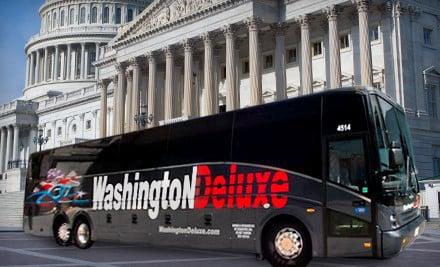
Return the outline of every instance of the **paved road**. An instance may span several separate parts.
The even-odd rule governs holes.
[[[111,266],[162,266],[209,267],[246,266],[259,267],[270,266],[266,261],[256,261],[253,255],[183,249],[169,249],[145,247],[105,243],[96,243],[90,250],[80,250],[73,247],[58,247],[50,238],[40,238],[20,233],[14,233],[0,232],[0,266],[52,267],[59,266],[94,266],[98,267]],[[440,267],[440,228],[432,227],[407,250],[397,257],[387,260],[361,259],[346,259],[342,258],[328,259],[316,259],[309,265],[315,267],[332,267],[339,266],[343,267],[360,266],[394,266],[398,267],[409,266]]]

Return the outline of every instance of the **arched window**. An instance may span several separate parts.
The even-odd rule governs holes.
[[[57,24],[56,25],[57,19],[57,13],[54,13],[53,15],[52,28],[56,28]]]
[[[91,23],[97,23],[97,7],[93,7],[91,11]]]
[[[74,24],[75,18],[75,11],[72,7],[72,9],[70,9],[69,14],[69,24],[72,25]]]
[[[85,7],[81,7],[80,12],[80,22],[78,23],[83,24],[85,23],[86,15],[86,9]]]
[[[50,16],[48,13],[46,16],[46,26],[45,24],[46,28],[46,31],[49,31],[50,27]]]
[[[121,24],[121,8],[119,7],[117,7],[115,13],[115,20],[116,24]]]
[[[60,26],[62,27],[64,26],[65,18],[65,12],[63,9],[60,14]]]
[[[103,14],[103,23],[109,23],[109,7],[105,6],[107,7],[104,7]]]
[[[127,14],[127,22],[129,22],[133,20],[133,9],[128,9]]]

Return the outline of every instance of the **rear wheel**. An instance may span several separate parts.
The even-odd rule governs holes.
[[[292,222],[285,221],[281,222],[276,222],[266,227],[263,242],[264,256],[273,266],[280,267],[305,266],[309,263],[312,257],[312,245],[307,230],[302,225]]]
[[[71,245],[72,241],[71,228],[70,230],[69,226],[65,220],[59,220],[55,223],[53,231],[56,243],[61,246],[67,246]]]
[[[91,238],[91,230],[90,225],[88,221],[84,219],[80,219],[75,223],[74,232],[73,230],[74,236],[75,244],[78,248],[85,249],[90,248],[93,244],[93,242]]]

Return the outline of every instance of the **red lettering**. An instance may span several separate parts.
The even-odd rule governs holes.
[[[229,208],[233,208],[234,206],[234,200],[235,186],[236,174],[237,166],[236,164],[232,164],[230,167],[230,175],[228,191],[228,196],[227,207]]]
[[[212,202],[215,209],[220,209],[224,207],[226,199],[225,198],[227,192],[226,181],[224,177],[225,176],[217,176],[214,180],[213,184],[212,193]],[[222,196],[223,194],[223,197],[219,197]]]
[[[280,171],[278,171],[273,175],[272,179],[271,190],[271,194],[272,206],[275,208],[282,208],[286,206],[288,200],[288,196],[284,194],[279,194],[282,193],[288,193],[289,191],[289,186],[288,177],[287,173]]]
[[[203,165],[199,166],[197,166],[197,178],[196,185],[195,202],[194,204],[196,209],[201,209],[206,207],[208,203],[210,194],[211,194],[211,172],[209,168],[209,166]],[[204,188],[204,192],[202,192],[202,188]]]
[[[237,208],[250,208],[251,206],[251,201],[252,187],[253,177],[254,177],[253,173],[248,173],[247,176],[248,185],[246,187],[246,191],[243,195],[243,192],[244,174],[239,174],[237,175],[238,179],[237,185],[236,196],[236,202]]]
[[[257,196],[256,197],[253,202],[253,208],[256,208],[261,207],[265,204],[268,203],[268,199],[266,193],[266,189],[270,176],[271,172],[267,172],[261,173],[262,172],[257,172],[256,174],[255,172],[257,182],[258,192]]]

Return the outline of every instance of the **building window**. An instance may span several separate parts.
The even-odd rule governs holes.
[[[434,157],[433,160],[433,175],[435,176],[440,175],[440,158],[438,157]]]
[[[80,10],[80,17],[79,22],[80,24],[84,24],[86,19],[86,9],[85,7],[81,7]]]
[[[52,28],[56,28],[57,17],[57,13],[54,13],[53,15]]]
[[[48,129],[46,135],[46,137],[50,138],[51,136],[52,138],[52,133],[51,129]]]
[[[96,61],[96,53],[95,51],[91,51],[87,54],[89,55],[88,65],[88,69],[90,73],[88,74],[93,75],[95,74],[95,67],[91,64]]]
[[[297,62],[297,52],[296,48],[290,48],[292,49],[288,49],[286,55],[287,53],[287,63],[293,63]]]
[[[242,62],[242,74],[244,75],[249,74],[249,60],[246,60]]]
[[[374,26],[370,28],[370,41],[378,41],[379,39],[379,26]]]
[[[226,110],[226,106],[227,105],[223,104],[219,106],[219,113],[224,113],[228,110]]]
[[[313,42],[312,45],[312,54],[313,56],[317,56],[322,55],[322,42],[320,41],[316,42]]]
[[[109,7],[104,7],[103,14],[103,23],[109,23]]]
[[[438,87],[434,85],[428,85],[428,108],[428,112],[430,117],[436,119],[438,118],[437,111],[438,113],[437,102],[437,93]]]
[[[57,130],[57,135],[60,136],[62,135],[62,127],[58,127]]]
[[[128,9],[127,14],[127,22],[129,22],[133,20],[133,9]]]
[[[86,130],[90,130],[91,128],[91,124],[92,126],[91,120],[87,120],[86,123]]]
[[[264,69],[269,69],[273,68],[274,64],[273,59],[273,55],[266,55],[262,58],[264,58]]]
[[[65,18],[65,12],[63,9],[60,13],[60,26],[62,27],[64,26]]]
[[[77,132],[77,126],[75,123],[72,127],[72,132],[75,133]]]
[[[121,24],[121,17],[122,13],[121,12],[121,8],[119,7],[117,7],[115,11],[115,20],[116,24]]]
[[[221,77],[223,80],[226,79],[226,66],[222,66],[221,69]]]
[[[74,23],[75,15],[75,11],[72,7],[72,9],[70,9],[69,14],[69,25],[73,25]]]
[[[91,11],[91,23],[97,23],[97,7],[93,7]]]
[[[350,44],[349,35],[347,34],[340,36],[340,48],[342,49],[349,48],[350,46]]]
[[[425,45],[432,45],[432,38],[433,30],[428,28],[423,28],[424,42]]]

